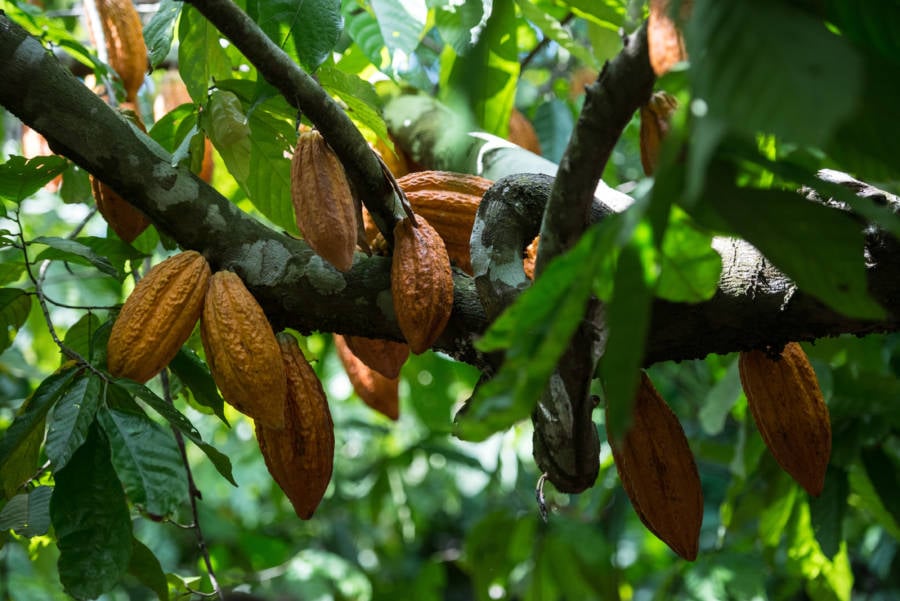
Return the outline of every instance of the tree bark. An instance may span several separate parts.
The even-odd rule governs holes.
[[[47,138],[53,149],[107,183],[152,219],[157,228],[184,248],[202,251],[215,269],[233,269],[243,278],[277,328],[291,327],[305,333],[317,330],[373,337],[400,339],[390,297],[389,258],[358,256],[351,271],[343,275],[320,260],[305,243],[261,225],[183,167],[172,167],[172,157],[147,136],[138,131],[67,71],[37,40],[0,13],[0,104]],[[656,301],[644,363],[701,358],[710,353],[723,353],[847,333],[858,335],[900,330],[900,256],[895,239],[873,233],[868,247],[870,288],[889,313],[889,317],[877,323],[853,319],[837,314],[815,299],[799,291],[747,245],[737,241],[722,249],[725,267],[719,290],[713,300],[693,305]],[[470,277],[454,273],[455,290],[453,316],[435,348],[480,368],[487,362],[472,346],[488,324]],[[516,149],[505,148],[503,162],[492,162],[488,155],[481,162],[516,170]],[[617,204],[624,196],[612,190],[607,195]],[[495,169],[492,178],[504,175]]]

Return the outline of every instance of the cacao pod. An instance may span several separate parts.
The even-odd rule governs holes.
[[[618,473],[624,489],[639,517],[645,526],[680,556],[690,561],[696,558],[699,546],[699,537],[703,514],[703,496],[698,471],[686,437],[677,418],[659,394],[646,374],[642,372],[641,379],[634,405],[632,424],[620,442],[609,439]]]
[[[136,102],[138,91],[142,84],[149,67],[147,50],[143,36],[143,28],[141,20],[132,0],[94,0],[107,53],[107,63],[115,70],[122,82],[127,102]],[[88,18],[88,28],[95,47],[99,44],[97,24]]]
[[[210,277],[210,269],[204,257],[195,251],[185,251],[169,258],[154,266],[137,284],[123,306],[112,328],[107,347],[107,360],[109,372],[114,376],[128,378],[143,383],[159,373],[174,357],[189,337],[200,316]]]
[[[335,443],[333,421],[321,383],[292,336],[282,332],[277,337],[287,383],[287,394],[284,409],[284,427],[280,429],[271,428],[260,422],[256,423],[257,440],[269,472],[291,502],[300,519],[310,519],[323,498],[332,475]]]
[[[656,92],[647,103],[640,108],[640,150],[642,167],[646,175],[650,175],[655,171],[658,164],[661,145],[669,131],[671,118],[677,107],[677,100],[672,96],[664,92]]]
[[[341,336],[343,340],[352,353],[366,365],[387,378],[397,378],[409,355],[409,346],[404,343],[381,339],[376,339],[358,336]]]
[[[131,243],[144,231],[148,228],[151,222],[145,214],[124,199],[110,187],[91,175],[90,180],[92,192],[98,211],[113,231],[125,242]],[[119,109],[123,116],[136,125],[142,131],[146,133],[146,129],[137,112],[135,105],[123,102]]]
[[[536,236],[526,249],[523,261],[523,266],[526,276],[530,279],[534,280],[534,272],[535,268],[540,236]]]
[[[210,371],[225,400],[239,411],[270,428],[280,429],[284,426],[285,404],[287,383],[278,342],[265,314],[239,276],[230,271],[221,271],[212,275],[204,301],[201,319],[201,337]]]
[[[444,242],[451,261],[467,273],[472,274],[469,242],[478,206],[485,192],[494,182],[478,176],[442,171],[422,171],[409,174],[397,180],[408,199],[415,213],[424,217],[438,233]]]
[[[392,420],[397,420],[399,416],[399,398],[398,393],[399,381],[397,377],[389,378],[366,365],[351,349],[348,342],[348,337],[333,335],[337,354],[356,393],[368,406]]]
[[[335,154],[317,130],[300,133],[292,158],[291,179],[291,192],[297,226],[312,250],[339,270],[346,272],[351,268],[356,244],[359,219],[359,207],[354,199],[342,165]]]
[[[765,443],[780,466],[811,495],[818,496],[823,491],[825,474],[830,457],[832,442],[830,416],[814,371],[800,344],[793,342],[785,346],[779,357],[773,359],[763,351],[758,350],[741,352],[739,358],[739,371],[742,384],[752,416]]]
[[[373,150],[379,155],[395,178],[402,177],[411,171],[406,154],[398,147],[395,141],[391,138],[392,143],[394,143],[393,150],[383,139],[379,137],[372,145]]]
[[[670,16],[670,8],[671,0],[651,0],[649,13],[647,33],[650,62],[655,74],[659,77],[666,73],[676,64],[687,59],[687,54],[683,38],[680,29]],[[680,4],[679,20],[683,23],[689,17],[693,2],[692,0],[682,0]]]
[[[453,304],[453,281],[450,260],[443,242],[438,234],[422,216],[417,216],[417,227],[408,217],[399,221],[394,230],[394,245],[391,269],[391,288],[393,303],[398,325],[413,353],[420,354],[429,349],[443,331],[451,315]]]
[[[534,154],[541,155],[541,147],[536,133],[531,123],[524,114],[514,108],[510,116],[508,140],[524,149],[528,150]]]

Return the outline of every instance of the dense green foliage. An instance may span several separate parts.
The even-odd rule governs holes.
[[[712,297],[722,264],[709,244],[714,234],[736,235],[751,242],[803,290],[848,316],[878,319],[884,311],[867,293],[860,223],[793,194],[822,168],[841,169],[896,194],[900,188],[900,133],[896,124],[899,12],[896,2],[696,1],[684,34],[690,59],[656,83],[681,102],[655,179],[644,177],[639,158],[637,117],[626,127],[603,178],[635,196],[630,211],[592,227],[572,251],[553,264],[480,341],[482,350],[507,350],[507,363],[458,423],[453,417],[478,382],[479,371],[435,352],[411,357],[401,373],[401,420],[393,423],[367,408],[353,393],[326,332],[301,338],[329,397],[337,438],[333,481],[312,521],[300,521],[264,466],[250,421],[223,403],[209,375],[196,333],[162,377],[141,386],[105,373],[105,343],[115,311],[142,272],[176,247],[152,228],[130,245],[119,240],[93,212],[87,174],[59,157],[22,159],[14,117],[4,112],[0,202],[0,598],[18,601],[62,598],[183,599],[216,586],[197,543],[200,529],[218,585],[275,599],[432,600],[680,599],[885,600],[900,596],[900,338],[895,334],[825,339],[806,345],[831,412],[835,444],[823,495],[813,500],[776,466],[748,414],[734,354],[651,366],[650,375],[681,421],[697,460],[706,499],[700,558],[686,564],[641,525],[620,485],[608,445],[602,446],[600,475],[594,488],[574,497],[546,489],[550,520],[539,517],[528,415],[593,294],[609,303],[610,343],[595,387],[618,431],[625,427],[654,297],[691,303]],[[514,105],[532,120],[546,158],[560,161],[584,100],[583,87],[620,48],[619,29],[634,30],[646,17],[647,2],[620,0],[342,0],[238,0],[238,4],[343,106],[370,141],[388,136],[379,111],[392,96],[417,91],[432,94],[480,129],[503,137]],[[278,229],[297,234],[289,198],[289,151],[295,139],[297,113],[191,5],[165,0],[143,30],[154,68],[175,64],[192,100],[153,122],[152,102],[162,73],[151,73],[140,100],[152,137],[181,161],[195,162],[207,136],[217,149],[213,186],[236,204]],[[67,0],[46,1],[43,11],[17,0],[0,1],[11,18],[100,77],[109,77]],[[900,234],[899,216],[836,188],[829,191],[887,231]],[[606,414],[598,408],[593,418],[605,441]],[[62,188],[54,193],[42,187],[62,172]],[[84,359],[60,355],[60,343]]]

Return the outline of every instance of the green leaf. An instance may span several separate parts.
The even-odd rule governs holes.
[[[307,72],[313,72],[329,56],[340,36],[342,29],[342,21],[339,0],[250,0],[247,12],[256,13],[256,20],[267,35],[301,65]]]
[[[695,303],[711,299],[717,290],[722,268],[722,257],[711,246],[712,236],[702,232],[683,218],[679,218],[677,210],[666,231],[660,255],[661,263],[661,271],[655,292],[658,297],[674,302]]]
[[[191,5],[181,12],[178,35],[179,43],[178,63],[181,76],[193,101],[200,104],[206,104],[208,88],[211,82],[231,77],[231,63],[227,53],[220,43],[220,33]]]
[[[132,539],[132,553],[128,568],[128,572],[142,584],[155,593],[160,601],[168,601],[169,597],[168,590],[168,581],[159,561],[152,551],[137,538]]]
[[[543,102],[537,107],[533,121],[534,128],[539,140],[543,156],[552,161],[558,163],[561,159],[568,144],[569,139],[574,128],[574,120],[570,108],[564,101],[557,99],[552,99],[547,102]]]
[[[725,426],[725,422],[730,412],[742,393],[742,386],[740,381],[737,357],[736,355],[729,365],[725,373],[708,392],[699,413],[699,422],[704,432],[712,437],[721,433]]]
[[[427,17],[427,8],[424,0],[372,0],[370,4],[378,23],[382,38],[392,56],[396,56],[398,50],[405,58],[413,55],[425,31],[425,24]]]
[[[209,117],[204,124],[205,128],[209,135],[210,139],[222,157],[229,171],[241,185],[245,185],[250,174],[250,165],[249,161],[251,149],[250,136],[250,127],[241,102],[237,95],[232,92],[217,89],[210,94],[208,106]]]
[[[26,321],[30,312],[32,303],[31,296],[19,289],[11,288],[1,288],[0,293],[0,351],[4,350],[11,345],[16,334]]]
[[[4,249],[0,251],[0,285],[5,285],[19,281],[25,272],[25,263],[22,257],[21,249]]]
[[[561,23],[529,0],[516,0],[517,5],[525,18],[542,31],[545,36],[556,43],[585,65],[596,66],[596,60],[593,53],[585,46],[583,41],[575,39],[570,31],[565,28]]]
[[[67,593],[78,599],[92,599],[110,590],[127,570],[132,552],[132,533],[131,520],[125,496],[111,463],[108,444],[96,424],[89,431],[86,441],[72,457],[67,466],[55,474],[56,485],[50,503],[50,515],[57,537],[57,543],[60,553],[58,563],[59,577]]]
[[[476,45],[463,56],[456,55],[450,46],[446,47],[441,57],[440,100],[462,115],[468,115],[474,122],[475,127],[496,135],[503,136],[507,135],[509,119],[515,98],[515,91],[520,69],[517,44],[515,6],[512,0],[494,0],[492,13]]]
[[[503,365],[495,377],[477,388],[466,410],[457,415],[456,434],[464,440],[482,440],[494,433],[506,429],[530,414],[578,325],[582,319],[595,275],[602,266],[602,258],[611,252],[622,219],[613,216],[590,228],[572,250],[552,261],[534,284],[497,318],[476,346],[484,352],[507,350]]]
[[[384,68],[385,58],[381,53],[386,46],[378,21],[371,13],[365,10],[361,10],[356,14],[349,14],[345,11],[345,18],[347,22],[346,31],[351,38],[360,48],[371,63],[380,70]]]
[[[0,440],[0,467],[5,468],[6,464],[21,445],[27,444],[35,432],[39,432],[42,440],[46,416],[49,411],[64,393],[80,370],[69,368],[59,371],[47,377],[38,387],[33,394],[27,401],[3,436]]]
[[[451,4],[441,0],[427,0],[428,8],[434,10],[435,24],[444,42],[453,48],[454,52],[459,55],[463,55],[478,41],[492,10],[492,0],[465,0]]]
[[[36,262],[47,260],[61,260],[89,266],[93,266],[102,272],[122,282],[124,277],[112,264],[107,258],[99,255],[88,246],[80,242],[64,238],[40,236],[31,241],[32,244],[41,244],[50,247],[43,251],[35,258]]]
[[[760,541],[767,547],[773,548],[778,547],[785,533],[787,527],[794,512],[794,508],[798,497],[797,487],[790,484],[787,479],[781,479],[770,485],[774,490],[770,492],[770,496],[774,498],[765,504],[759,516],[758,528]]]
[[[48,532],[50,525],[49,504],[53,488],[46,486],[39,486],[26,493],[16,495],[5,505],[0,513],[0,531],[12,530],[21,536],[28,537],[42,536]]]
[[[13,202],[17,204],[34,194],[68,167],[68,162],[64,158],[57,156],[42,156],[29,159],[19,156],[10,156],[6,162],[0,164],[0,198]]]
[[[387,139],[388,135],[387,127],[380,113],[380,100],[372,84],[356,75],[346,73],[326,62],[316,74],[320,84],[331,96],[337,97],[347,105],[349,115],[356,123],[366,127],[371,130],[380,138]]]
[[[63,341],[65,346],[89,360],[93,359],[93,350],[94,346],[93,341],[95,335],[101,324],[100,319],[92,312],[85,314],[74,324],[67,330]]]
[[[183,2],[176,0],[161,0],[157,10],[144,28],[143,34],[149,55],[150,70],[159,67],[167,57],[170,51],[174,36],[174,26],[182,10]]]
[[[839,551],[844,540],[843,529],[843,521],[846,513],[849,490],[848,474],[845,470],[829,466],[825,480],[825,484],[822,494],[818,497],[811,497],[809,501],[812,526],[817,540],[823,552],[829,559],[833,559]]]
[[[900,471],[897,464],[881,446],[874,446],[866,448],[861,451],[861,459],[867,475],[883,506],[893,518],[897,524],[900,524],[900,497],[897,493],[900,488]]]
[[[170,516],[188,497],[185,473],[181,455],[171,431],[164,428],[152,420],[143,412],[104,408],[99,411],[97,417],[109,441],[114,468],[131,502],[139,506],[153,518]]]
[[[290,195],[290,160],[284,155],[291,150],[296,140],[296,131],[293,119],[286,118],[266,109],[270,105],[284,100],[273,99],[255,108],[249,119],[251,152],[249,165],[250,171],[245,190],[256,208],[277,226],[289,232],[298,233]]]
[[[109,385],[122,389],[126,393],[134,396],[148,405],[201,449],[211,461],[219,473],[235,486],[237,485],[233,478],[231,463],[227,457],[209,444],[204,442],[200,434],[189,420],[172,405],[161,398],[144,385],[125,379],[117,379]]]
[[[741,0],[725,3],[708,0],[697,0],[685,36],[692,65],[691,72],[695,96],[705,102],[711,122],[725,122],[728,127],[751,135],[760,132],[773,133],[788,141],[821,146],[829,140],[842,120],[849,116],[859,100],[862,83],[862,65],[858,55],[846,40],[828,30],[824,22],[782,2]]]
[[[0,498],[9,498],[21,491],[22,487],[30,481],[39,470],[40,452],[44,437],[44,421],[41,417],[38,426],[34,427],[8,456],[4,463],[0,464],[0,484],[2,484],[2,494]]]
[[[55,473],[64,468],[73,455],[86,439],[101,401],[102,380],[96,374],[90,374],[77,379],[66,391],[55,406],[49,420],[45,451]]]
[[[606,416],[607,428],[611,436],[617,438],[623,435],[630,423],[635,394],[640,381],[639,372],[643,360],[650,315],[655,275],[642,255],[647,249],[641,249],[634,242],[622,248],[616,269],[612,299],[606,308],[608,335],[605,352],[600,365],[606,399]]]
[[[172,371],[191,392],[195,401],[202,406],[207,407],[228,426],[228,422],[224,412],[224,401],[219,393],[208,367],[195,352],[183,346],[170,363],[169,367]]]
[[[115,238],[88,236],[82,236],[75,239],[75,241],[91,249],[96,254],[108,260],[116,270],[118,274],[125,273],[125,266],[126,262],[139,260],[149,256],[147,253],[142,252],[130,244],[124,242],[119,239]]]
[[[811,294],[833,309],[850,317],[869,319],[882,319],[885,311],[868,295],[864,251],[864,234],[858,222],[849,214],[809,201],[792,192],[732,187],[716,190],[715,209],[735,232],[754,246],[802,290]]]

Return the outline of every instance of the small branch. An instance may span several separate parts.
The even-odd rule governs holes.
[[[375,154],[346,113],[311,76],[298,66],[284,51],[271,41],[252,19],[230,0],[186,0],[235,45],[267,81],[278,89],[286,100],[312,121],[341,160],[354,189],[370,212],[377,226],[389,243],[393,242],[393,227],[403,216],[403,210],[398,205]]]
[[[207,597],[218,596],[221,601],[225,601],[224,593],[218,583],[200,523],[197,503],[197,499],[201,499],[202,495],[195,482],[187,455],[186,445],[183,436],[179,430],[173,426],[172,429],[182,460],[185,470],[187,479],[189,500],[193,519],[193,529],[197,539],[198,548],[205,564],[214,593],[205,593],[191,592]],[[173,403],[168,375],[168,371],[164,369],[160,374],[164,399],[169,405]]]
[[[520,71],[524,71],[540,52],[549,45],[551,40],[548,36],[544,35],[540,41],[520,63]],[[575,17],[574,13],[570,11],[566,15],[560,22],[560,26],[566,26]]]

